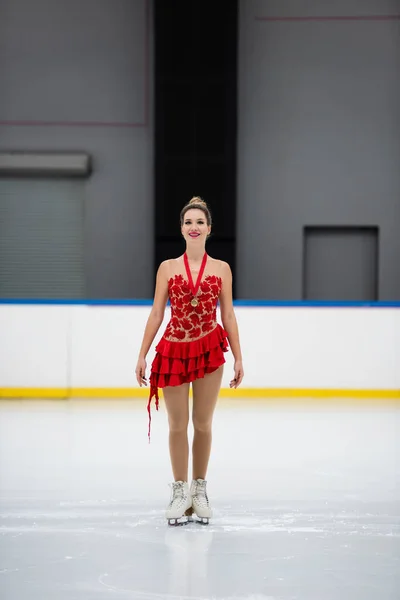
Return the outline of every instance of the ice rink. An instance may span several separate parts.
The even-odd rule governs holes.
[[[1,401],[0,409],[0,600],[91,600],[119,598],[138,600],[396,600],[400,599],[400,407],[393,402],[275,400],[220,400],[215,417],[213,450],[208,476],[208,489],[215,516],[208,527],[192,523],[184,527],[168,528],[163,515],[169,500],[171,474],[168,455],[166,415],[162,401],[158,414],[153,410],[151,445],[147,439],[147,414],[144,400]]]

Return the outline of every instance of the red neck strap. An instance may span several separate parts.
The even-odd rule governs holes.
[[[195,285],[193,285],[193,280],[190,269],[188,259],[186,252],[184,254],[184,262],[187,275],[188,276],[189,286],[194,297],[197,294],[205,268],[208,256],[207,257],[207,253],[204,254],[201,265],[199,273]]]

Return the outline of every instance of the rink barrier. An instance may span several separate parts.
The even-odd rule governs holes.
[[[235,390],[228,387],[232,375],[233,357],[227,353],[220,398],[265,400],[274,399],[400,399],[400,311],[400,302],[319,302],[235,300],[242,344],[245,355],[245,385]],[[148,397],[148,388],[138,388],[134,374],[134,365],[141,340],[143,325],[152,305],[152,300],[102,299],[0,299],[0,398],[49,398],[112,398],[143,399]],[[150,365],[156,339],[146,361]],[[164,326],[169,319],[169,311],[166,311]]]

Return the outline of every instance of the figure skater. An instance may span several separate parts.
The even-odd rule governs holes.
[[[193,512],[201,522],[207,524],[212,515],[207,493],[206,475],[210,456],[212,437],[212,420],[220,388],[225,360],[224,354],[230,347],[234,357],[234,377],[230,382],[230,388],[237,388],[241,383],[244,375],[238,329],[232,301],[232,273],[228,263],[212,258],[206,253],[205,246],[211,231],[211,215],[207,205],[200,197],[193,197],[180,213],[181,232],[186,243],[186,250],[182,256],[162,262],[158,268],[153,306],[146,325],[135,372],[139,386],[147,385],[146,372],[146,356],[163,321],[166,305],[169,297],[171,306],[171,317],[164,333],[156,348],[156,354],[151,367],[148,407],[149,417],[149,437],[151,420],[150,407],[154,396],[157,410],[159,405],[158,388],[162,388],[169,422],[169,447],[173,478],[171,500],[165,512],[169,525],[183,524]],[[188,441],[189,407],[189,389],[192,383],[193,399],[192,419],[194,430],[192,450],[192,480],[190,489],[188,483],[189,446]],[[216,321],[216,309],[218,300],[220,305],[222,326]]]

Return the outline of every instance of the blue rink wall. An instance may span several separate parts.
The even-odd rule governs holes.
[[[400,302],[362,303],[352,302],[270,302],[237,300],[235,306],[244,360],[245,378],[240,389],[231,391],[229,384],[233,370],[233,356],[227,353],[221,396],[238,397],[298,397],[400,398]],[[88,301],[50,300],[0,300],[0,398],[146,397],[149,389],[137,387],[134,370],[146,320],[153,301],[101,300]],[[169,319],[169,306],[164,320],[147,357],[148,372],[154,355],[155,347]]]

